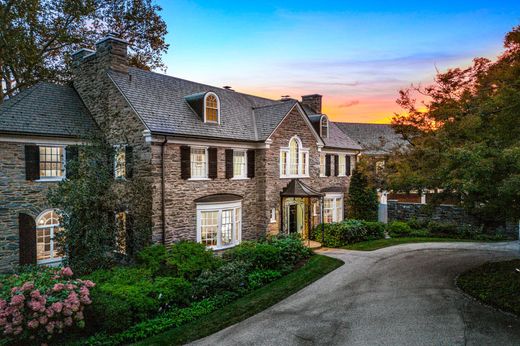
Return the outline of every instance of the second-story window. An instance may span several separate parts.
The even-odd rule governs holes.
[[[124,179],[126,176],[126,146],[122,145],[118,145],[114,146],[114,178],[117,179]]]
[[[339,161],[338,166],[339,171],[338,174],[340,176],[345,176],[346,174],[346,159],[345,155],[341,154],[338,157]]]
[[[299,138],[295,136],[289,142],[288,148],[282,148],[280,154],[280,173],[282,177],[302,177],[308,176],[308,165],[309,161],[308,157],[309,153],[308,149],[302,148],[302,144]]]
[[[191,164],[191,178],[208,178],[207,152],[207,148],[198,148],[192,147],[191,150],[190,160]]]
[[[325,177],[326,175],[326,159],[325,154],[320,154],[320,175],[321,177]]]
[[[220,109],[220,103],[218,98],[216,94],[212,93],[207,93],[204,99],[204,108],[205,122],[215,123],[219,123]]]
[[[233,177],[236,178],[246,178],[247,176],[247,151],[245,150],[234,150],[233,153]]]
[[[44,180],[47,179],[61,179],[65,176],[64,167],[64,148],[60,146],[40,146],[39,149],[40,179]]]

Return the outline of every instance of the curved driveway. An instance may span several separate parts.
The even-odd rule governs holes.
[[[519,242],[503,243],[434,243],[401,245],[370,252],[339,250],[323,250],[323,254],[342,259],[346,264],[302,290],[259,314],[196,342],[200,345],[520,345],[520,319],[480,304],[462,294],[455,286],[454,280],[459,273],[488,261],[496,261],[520,257]]]

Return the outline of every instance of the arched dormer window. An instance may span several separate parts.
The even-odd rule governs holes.
[[[281,177],[297,177],[308,176],[308,164],[309,150],[302,147],[302,142],[297,136],[293,136],[289,142],[289,146],[285,148],[281,148],[280,155],[280,173]]]
[[[329,124],[328,120],[326,116],[322,116],[320,120],[320,136],[324,138],[328,138],[329,132]]]
[[[220,102],[218,96],[214,93],[210,92],[205,95],[204,100],[204,122],[215,123],[220,123]]]

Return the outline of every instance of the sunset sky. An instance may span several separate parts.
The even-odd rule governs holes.
[[[437,68],[440,72],[450,67],[467,66],[475,56],[494,58],[501,52],[504,35],[514,26],[520,24],[520,1],[512,1],[343,1],[160,1],[169,32],[167,38],[170,48],[164,59],[169,75],[218,86],[230,85],[237,91],[278,99],[283,94],[299,99],[301,95],[316,93],[323,94],[324,110],[334,121],[388,123],[394,112],[401,111],[395,102],[399,89],[408,87],[412,83],[431,84]]]

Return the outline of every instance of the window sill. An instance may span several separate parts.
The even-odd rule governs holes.
[[[276,219],[272,219],[268,222],[272,224],[275,223],[276,223]]]
[[[42,260],[38,260],[37,263],[39,265],[56,266],[60,265],[62,263],[62,259],[61,257],[59,258],[55,258]]]
[[[286,179],[303,178],[310,178],[310,176],[308,175],[294,175],[290,176],[280,176],[281,179]]]
[[[232,177],[234,178],[230,178],[230,180],[249,180],[252,178],[246,177]]]
[[[65,179],[65,177],[55,177],[51,178],[41,178],[34,181],[36,182],[57,182],[61,181]]]
[[[212,180],[212,179],[205,177],[196,177],[194,178],[189,178],[188,181],[207,181]]]
[[[223,246],[219,247],[215,246],[208,246],[207,248],[211,249],[215,251],[219,251],[229,249],[234,247],[240,244],[238,242],[231,245]]]

